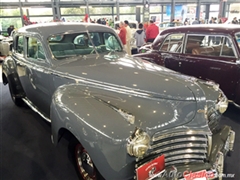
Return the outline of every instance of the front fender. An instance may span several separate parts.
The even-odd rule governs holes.
[[[127,179],[134,176],[134,170],[135,158],[128,155],[126,148],[126,141],[134,129],[133,125],[128,124],[125,119],[105,103],[90,94],[85,86],[74,84],[70,85],[63,85],[57,89],[53,96],[51,107],[51,114],[50,114],[52,125],[52,130],[53,140],[55,144],[58,142],[59,130],[63,128],[71,132],[81,143],[90,155],[95,165],[101,174],[107,179]]]

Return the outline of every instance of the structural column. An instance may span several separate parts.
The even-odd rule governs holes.
[[[227,5],[227,1],[225,0],[220,0],[219,12],[218,17],[218,18],[222,17],[226,17],[226,14],[227,10],[226,12],[227,8],[228,8],[230,7],[226,7],[229,5]],[[229,9],[228,10],[229,13]]]
[[[85,10],[85,14],[87,14],[90,19],[89,8],[89,4],[88,0],[85,0],[86,6]]]
[[[150,15],[149,10],[149,5],[150,5],[148,0],[144,0],[143,14],[143,22],[148,22],[150,17],[148,16]]]
[[[171,17],[170,21],[173,21],[171,20],[175,19],[175,0],[171,0]]]
[[[209,19],[210,9],[210,4],[206,4],[205,7],[205,20],[209,21],[210,17]]]
[[[20,14],[21,16],[22,26],[24,26],[23,13],[22,4],[21,0],[19,0]]]
[[[165,6],[161,5],[161,22],[163,22],[163,18],[164,16],[163,15],[164,7]]]
[[[224,9],[225,13],[225,17],[229,17],[230,7],[230,3],[229,5],[226,1],[225,4],[225,8],[227,9]]]
[[[196,13],[196,17],[199,21],[200,19],[201,5],[201,0],[199,0],[197,2]]]
[[[60,13],[59,0],[52,0],[52,9],[54,20],[60,20],[60,15],[61,17]]]
[[[139,24],[141,21],[141,7],[136,7],[136,22],[137,20]]]
[[[117,13],[116,11],[117,17],[117,19],[120,20],[120,16],[119,7],[119,0],[116,0],[116,9]]]

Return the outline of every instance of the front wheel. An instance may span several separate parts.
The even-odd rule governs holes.
[[[104,180],[96,168],[90,156],[86,150],[82,145],[81,143],[80,143],[76,140],[73,141],[75,142],[71,142],[70,148],[73,156],[73,160],[75,164],[76,169],[79,177],[84,180]]]

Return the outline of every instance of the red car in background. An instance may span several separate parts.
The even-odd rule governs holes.
[[[173,70],[202,79],[214,81],[219,84],[221,88],[227,96],[229,100],[239,107],[240,103],[240,25],[227,25],[222,24],[206,25],[200,24],[202,25],[181,26],[179,27],[169,28],[161,32],[152,44],[144,46],[139,50],[139,54],[133,55],[135,56],[166,67]]]

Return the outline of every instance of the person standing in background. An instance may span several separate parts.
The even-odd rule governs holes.
[[[14,30],[14,27],[15,26],[11,25],[7,28],[7,32],[10,37],[12,31]]]
[[[211,21],[210,19],[209,24],[212,24],[214,19],[214,17],[211,17]]]
[[[126,37],[126,50],[129,56],[130,54],[131,56],[131,40],[132,36],[131,29],[129,26],[129,24],[128,20],[125,20],[124,22],[126,30],[126,34],[127,32]]]
[[[145,38],[146,40],[146,35],[144,30],[143,29],[143,24],[141,23],[139,23],[138,27],[139,29],[134,33],[134,37],[136,40],[136,45],[138,50],[140,50],[138,49],[146,43]]]
[[[123,45],[125,50],[126,50],[126,38],[127,32],[123,22],[121,21],[120,20],[119,27],[119,31],[118,35]]]
[[[232,24],[238,24],[237,17],[234,17],[232,21]]]
[[[153,21],[154,20],[150,20],[149,26],[147,27],[146,34],[146,42],[153,42],[159,33],[159,29],[158,26],[155,25]]]
[[[222,24],[222,21],[220,17],[218,20],[218,24]]]
[[[200,24],[198,19],[196,17],[195,19],[192,23],[192,25],[196,24]]]

